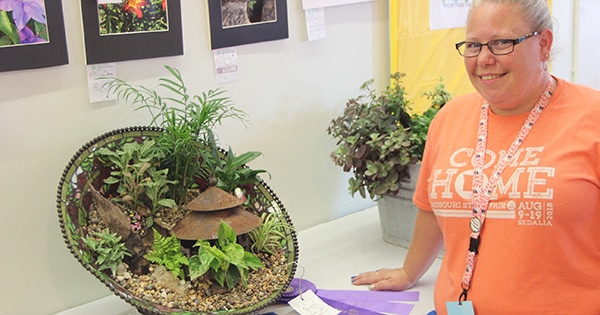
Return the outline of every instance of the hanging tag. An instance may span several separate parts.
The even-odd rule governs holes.
[[[471,301],[464,301],[460,304],[457,302],[446,302],[446,304],[448,315],[475,315],[473,305]]]
[[[340,313],[339,311],[327,304],[322,300],[311,290],[307,290],[287,303],[300,314],[305,315],[336,315]]]

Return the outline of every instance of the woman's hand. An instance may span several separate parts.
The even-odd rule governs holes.
[[[436,258],[442,247],[443,243],[442,234],[435,216],[433,212],[419,209],[415,224],[415,229],[411,243],[402,268],[388,269],[382,269],[375,271],[362,273],[352,278],[353,285],[369,285],[370,290],[379,291],[386,290],[399,291],[408,289],[415,285],[431,265]]]
[[[352,278],[352,284],[357,285],[369,285],[369,289],[375,291],[380,291],[384,290],[391,291],[399,291],[408,289],[415,285],[417,281],[403,268],[398,268],[394,269],[380,269],[380,270],[362,273]]]

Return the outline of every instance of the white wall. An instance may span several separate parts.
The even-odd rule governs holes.
[[[598,19],[598,12],[600,12],[600,0],[553,0],[553,12],[556,22],[554,31],[555,37],[555,43],[552,55],[552,73],[562,78],[587,85],[600,90],[600,63],[598,56],[599,47],[597,30],[600,30],[600,19]]]
[[[600,0],[578,0],[579,4],[578,27],[578,43],[576,67],[577,70],[574,75],[574,80],[591,86],[600,90],[600,61],[597,54],[600,50],[600,44],[598,41],[598,30],[600,30],[600,19],[598,18],[600,10]]]
[[[228,124],[217,131],[224,146],[231,145],[236,152],[255,150],[263,152],[264,157],[252,163],[251,167],[267,169],[273,177],[268,183],[285,205],[298,230],[371,206],[373,202],[350,198],[346,186],[347,176],[330,161],[329,154],[335,144],[325,132],[328,122],[341,111],[347,99],[356,95],[360,84],[373,77],[384,84],[389,73],[388,2],[384,0],[326,8],[327,39],[307,43],[301,1],[292,0],[288,2],[290,39],[239,46],[240,81],[222,85],[238,106],[249,114],[252,125],[246,129],[238,124]],[[130,105],[115,103],[90,104],[88,100],[79,1],[63,1],[70,65],[42,69],[0,73],[0,175],[0,210],[2,226],[0,233],[2,256],[0,263],[0,315],[17,314],[52,314],[112,293],[82,267],[68,251],[63,241],[56,212],[56,190],[62,171],[73,154],[88,141],[107,131],[134,125],[146,125],[149,121],[145,112],[135,112]],[[185,56],[123,62],[117,64],[119,77],[133,83],[155,86],[157,78],[166,75],[163,65],[170,65],[180,69],[187,83],[198,93],[217,86],[213,74],[212,56],[209,45],[206,1],[182,0]]]

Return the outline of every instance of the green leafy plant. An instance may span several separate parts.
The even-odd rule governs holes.
[[[367,81],[360,88],[364,93],[348,101],[342,115],[332,120],[327,130],[328,134],[336,138],[338,147],[332,152],[331,157],[335,164],[342,167],[344,171],[348,172],[352,171],[354,175],[349,181],[349,190],[353,196],[357,192],[364,198],[369,194],[370,198],[387,193],[396,193],[400,187],[400,182],[405,171],[406,165],[416,160],[409,150],[411,145],[408,139],[408,130],[403,124],[410,124],[410,116],[407,111],[409,102],[405,97],[405,91],[401,83],[404,74],[397,73],[391,76],[392,83],[382,94],[378,96],[373,86],[374,80]]]
[[[168,180],[168,169],[162,169],[158,170],[151,167],[148,171],[149,178],[148,176],[147,180],[142,181],[142,184],[145,188],[145,192],[146,196],[150,199],[152,212],[154,213],[162,207],[166,207],[173,208],[177,206],[175,202],[171,199],[166,197],[169,191],[168,186],[170,184],[174,184],[177,182],[172,180]]]
[[[452,97],[450,92],[446,90],[445,86],[443,83],[443,77],[440,77],[437,85],[430,91],[426,91],[422,92],[422,96],[424,96],[431,101],[431,105],[421,114],[414,114],[411,121],[410,130],[411,150],[416,157],[420,160],[422,160],[425,145],[428,131],[432,120],[438,112]]]
[[[163,132],[157,140],[156,149],[165,157],[162,161],[162,167],[169,169],[169,180],[177,181],[177,185],[171,185],[170,195],[178,205],[183,204],[188,189],[194,187],[196,177],[208,177],[202,166],[202,161],[205,157],[205,146],[213,135],[212,130],[225,119],[235,119],[245,124],[247,116],[244,112],[234,107],[229,97],[224,96],[225,91],[218,89],[210,90],[199,95],[190,95],[179,70],[165,65],[172,77],[159,78],[159,85],[165,93],[163,97],[157,90],[142,86],[133,86],[120,79],[111,79],[107,84],[109,93],[115,93],[117,97],[133,104],[138,109],[147,109],[152,116],[151,125],[162,128]],[[204,145],[197,141],[202,140]]]
[[[203,275],[210,270],[218,283],[223,287],[227,286],[230,290],[236,286],[241,279],[244,286],[246,286],[250,268],[255,269],[263,268],[264,266],[259,258],[254,254],[245,250],[237,241],[236,232],[226,223],[221,221],[218,232],[218,238],[215,245],[206,240],[199,240],[193,245],[198,248],[198,254],[189,258],[189,264],[190,278],[193,280]]]
[[[107,269],[111,270],[113,276],[115,276],[117,267],[123,260],[125,256],[131,256],[124,244],[120,242],[122,238],[115,233],[112,233],[107,229],[102,232],[94,232],[92,236],[80,238],[96,258],[95,262],[98,266],[97,268],[99,271]]]
[[[162,265],[180,279],[185,279],[185,272],[184,267],[189,264],[187,257],[182,254],[180,241],[179,241],[174,234],[168,237],[164,237],[154,228],[154,239],[151,251],[144,256],[148,261]]]
[[[217,148],[215,141],[211,138],[209,142],[211,150],[211,156],[205,158],[204,163],[207,169],[211,170],[211,177],[218,178],[217,187],[223,190],[231,193],[238,187],[248,184],[255,184],[260,181],[259,174],[264,173],[269,173],[265,170],[255,170],[249,168],[245,165],[263,154],[255,151],[246,152],[236,156],[230,146],[227,153],[222,159]]]
[[[249,236],[252,241],[251,250],[255,253],[263,252],[272,254],[277,250],[286,246],[286,240],[285,229],[294,229],[289,224],[281,220],[273,213],[265,213],[267,212],[261,214],[262,223],[255,229],[249,232]]]
[[[146,221],[146,227],[152,226],[154,214],[162,207],[175,208],[177,206],[174,200],[166,197],[169,191],[169,185],[177,184],[175,180],[167,180],[168,169],[157,169],[160,165],[160,161],[163,157],[162,152],[154,150],[155,144],[154,140],[148,140],[140,143],[134,142],[124,143],[121,148],[117,148],[114,150],[105,147],[98,149],[98,155],[101,160],[105,161],[105,165],[113,167],[109,177],[104,180],[107,185],[118,184],[117,191],[120,195],[113,200],[127,204],[133,210],[138,210],[139,205],[150,209],[150,214],[144,213],[147,216]],[[150,204],[146,206],[145,201]]]
[[[105,165],[113,167],[109,177],[103,181],[107,184],[118,184],[117,192],[120,194],[119,200],[131,204],[141,203],[140,197],[145,190],[142,183],[146,177],[146,172],[152,167],[156,167],[159,163],[159,159],[163,156],[155,154],[152,148],[154,145],[154,141],[150,140],[142,143],[134,142],[125,143],[122,147],[114,150],[104,147],[99,149],[97,153],[100,158],[105,161]]]
[[[404,181],[408,179],[408,169],[407,165],[416,163],[421,160],[429,123],[439,108],[434,110],[429,110],[420,115],[410,114],[411,109],[402,80],[406,74],[396,72],[390,76],[391,82],[379,96],[373,87],[374,79],[365,82],[360,88],[362,94],[348,100],[342,114],[331,121],[327,129],[327,133],[335,138],[337,147],[330,155],[335,164],[342,167],[345,172],[352,172],[354,176],[349,179],[349,190],[353,196],[358,192],[363,199],[368,196],[373,199],[385,194],[396,194]],[[443,93],[445,90],[441,81],[434,91],[424,95],[440,103],[440,96],[448,96]]]

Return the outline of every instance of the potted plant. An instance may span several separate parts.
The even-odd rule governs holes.
[[[107,87],[120,98],[150,112],[152,117],[150,126],[125,128],[105,133],[84,145],[68,163],[59,183],[57,205],[61,228],[68,247],[81,264],[116,294],[145,314],[243,314],[253,312],[274,302],[290,283],[295,271],[298,251],[295,231],[286,210],[273,192],[259,176],[267,171],[251,169],[246,165],[261,154],[253,151],[236,155],[230,147],[227,151],[219,148],[213,128],[223,120],[233,118],[245,123],[246,114],[235,107],[222,90],[210,90],[200,95],[190,95],[179,70],[166,66],[171,76],[159,79],[160,91],[141,86],[133,86],[119,79],[110,80]]]
[[[412,196],[422,157],[430,122],[439,110],[451,97],[450,93],[445,89],[442,77],[432,91],[426,91],[421,94],[432,103],[423,113],[412,113],[411,102],[407,97],[402,81],[406,74],[397,72],[390,76],[391,82],[379,95],[373,86],[374,80],[366,81],[359,89],[364,93],[348,100],[342,114],[330,122],[326,132],[337,140],[337,147],[330,155],[335,164],[342,167],[345,172],[352,172],[353,176],[349,180],[349,190],[353,197],[357,191],[361,197],[377,200],[384,237],[388,242],[399,245],[406,245],[412,234],[412,227],[416,210],[412,202]],[[403,213],[396,208],[408,208],[408,214]],[[400,199],[403,205],[398,206],[395,199]]]

